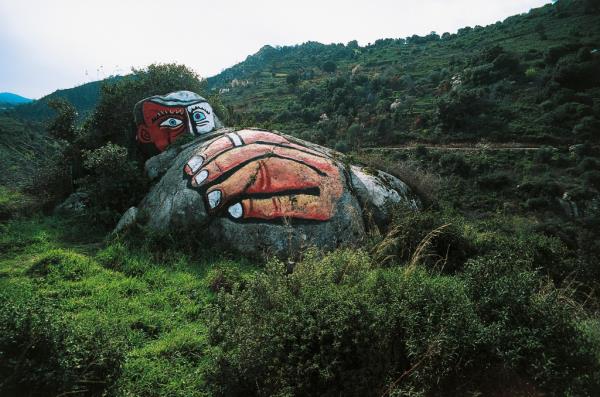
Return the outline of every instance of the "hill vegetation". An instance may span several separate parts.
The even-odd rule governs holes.
[[[245,61],[205,81],[183,65],[152,65],[124,78],[84,87],[70,103],[62,98],[20,106],[0,116],[0,393],[9,396],[74,395],[97,396],[249,396],[334,395],[401,396],[600,396],[600,166],[600,58],[600,8],[596,1],[561,1],[489,26],[460,29],[457,33],[381,40],[367,46],[311,43],[281,48],[265,47]],[[149,188],[141,167],[144,157],[135,144],[131,110],[138,99],[185,88],[209,96],[221,119],[233,127],[254,126],[280,130],[345,151],[353,161],[384,169],[402,178],[422,197],[426,208],[417,214],[399,206],[389,229],[372,227],[363,247],[327,253],[309,250],[287,260],[251,258],[206,245],[198,234],[155,234],[136,226],[121,235],[108,235],[122,211],[138,202]],[[85,213],[67,216],[52,214],[52,209],[74,191],[85,195]],[[34,115],[33,106],[49,106]]]
[[[0,94],[0,109],[12,107],[17,105],[31,102],[32,100],[13,93],[4,92]]]
[[[355,43],[327,45],[311,42],[296,46],[275,48],[267,45],[243,62],[208,80],[209,87],[219,91],[239,123],[292,131],[304,138],[346,150],[357,147],[391,145],[409,141],[432,142],[462,141],[572,143],[584,140],[597,142],[598,113],[600,54],[600,25],[589,1],[561,1],[487,26],[465,27],[452,34],[415,36],[399,39],[382,39],[362,48]]]
[[[119,77],[113,77],[105,80],[92,82],[68,89],[61,89],[43,97],[38,100],[32,101],[8,110],[4,115],[22,120],[40,122],[47,121],[53,117],[55,113],[49,105],[51,101],[60,99],[69,101],[76,108],[81,120],[91,112],[98,102],[101,86],[106,83],[119,79]]]

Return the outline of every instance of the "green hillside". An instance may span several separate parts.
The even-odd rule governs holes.
[[[48,105],[48,101],[59,99],[63,99],[68,101],[74,105],[82,119],[92,111],[98,102],[101,87],[104,83],[114,81],[120,77],[111,77],[109,79],[87,83],[73,88],[65,89],[61,89],[54,92],[30,103],[20,105],[3,113],[3,115],[23,120],[40,122],[49,120],[56,114]]]
[[[210,87],[222,93],[223,100],[231,109],[235,123],[259,125],[294,133],[307,139],[336,146],[340,149],[356,146],[388,145],[411,141],[504,141],[572,143],[590,138],[588,125],[597,123],[600,103],[600,15],[584,1],[562,1],[483,27],[479,26],[460,28],[456,34],[432,34],[423,37],[413,36],[401,39],[383,39],[362,48],[355,43],[326,45],[311,42],[296,46],[275,48],[266,46],[243,62],[208,80]],[[327,120],[319,119],[325,113]]]
[[[16,106],[17,105],[31,102],[32,100],[13,93],[3,92],[0,95],[0,110]]]

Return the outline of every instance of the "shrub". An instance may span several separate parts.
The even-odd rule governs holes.
[[[0,298],[4,304],[0,305],[0,376],[0,391],[5,395],[58,395],[76,394],[101,395],[119,373],[124,353],[125,342],[122,331],[113,327],[102,318],[94,318],[94,321],[84,321],[73,322],[69,315],[63,312],[52,299],[44,299],[30,290],[26,285],[5,283],[0,290]],[[73,258],[67,253],[59,254],[55,252],[56,267],[63,270],[73,265]],[[60,264],[61,258],[72,264]]]
[[[469,261],[462,276],[466,282],[468,295],[476,305],[477,314],[484,324],[483,338],[484,344],[494,349],[486,354],[488,361],[483,365],[491,370],[499,368],[503,371],[510,370],[517,374],[525,375],[553,395],[594,395],[600,391],[600,368],[589,340],[577,328],[577,318],[569,304],[569,291],[555,289],[551,286],[540,284],[539,277],[519,255],[483,257]]]
[[[401,391],[405,387],[424,391],[441,390],[449,384],[455,385],[463,369],[470,366],[466,358],[473,349],[469,341],[476,339],[477,321],[460,285],[445,277],[431,277],[420,271],[405,274],[402,270],[373,272],[369,270],[369,258],[362,252],[341,251],[324,257],[312,256],[298,264],[291,275],[286,275],[282,263],[270,263],[266,271],[251,279],[243,290],[234,289],[231,294],[221,293],[208,312],[209,343],[213,345],[212,365],[208,366],[207,379],[212,392],[217,395],[374,395]]]
[[[600,171],[598,170],[591,170],[593,171],[588,171],[582,174],[582,178],[587,185],[595,188],[599,190],[600,190]]]
[[[527,199],[524,205],[525,209],[530,210],[540,210],[549,209],[552,205],[550,201],[547,198],[543,197],[533,197],[535,198],[531,198]]]
[[[488,129],[491,121],[487,115],[492,109],[494,104],[490,101],[485,93],[480,89],[460,89],[450,91],[450,93],[440,98],[437,103],[436,115],[443,129],[449,131],[466,131],[470,132],[478,130],[484,124]]]
[[[551,162],[554,156],[557,149],[547,146],[543,146],[545,147],[542,147],[534,153],[534,159],[536,162],[543,163],[547,164]]]
[[[469,175],[471,171],[471,167],[466,161],[463,155],[453,152],[443,154],[439,159],[438,164],[441,173],[447,175],[453,174],[465,177]]]
[[[600,160],[596,158],[592,157],[583,157],[579,162],[577,166],[577,167],[580,172],[584,172],[594,170],[600,170]]]
[[[328,73],[332,73],[336,71],[337,67],[337,65],[332,61],[327,61],[322,64],[322,70]]]
[[[210,291],[214,293],[223,291],[231,293],[234,288],[239,287],[243,280],[242,275],[238,267],[232,266],[217,266],[211,269],[205,277],[205,281]]]
[[[46,126],[47,131],[51,137],[72,143],[75,139],[77,135],[77,130],[75,125],[78,114],[74,106],[66,100],[60,98],[48,101],[48,106],[57,112],[54,119],[50,121],[47,127]]]
[[[351,149],[351,147],[347,142],[343,141],[337,141],[334,147],[335,150],[340,152],[345,153],[349,152]]]
[[[492,173],[481,176],[477,179],[477,183],[481,188],[486,189],[495,190],[499,190],[513,183],[513,179],[509,173],[502,171],[497,171]]]
[[[480,394],[493,384],[500,384],[507,379],[519,377],[523,380],[505,388],[516,394],[532,387],[552,395],[595,395],[599,389],[600,369],[595,353],[595,345],[577,325],[577,316],[568,305],[570,293],[539,282],[539,277],[526,259],[491,255],[468,261],[464,274],[458,277],[431,275],[419,267],[376,269],[369,267],[370,259],[364,252],[339,251],[323,256],[311,251],[288,275],[283,264],[274,262],[268,264],[265,272],[253,275],[243,289],[234,287],[231,292],[221,292],[207,311],[208,337],[211,355],[205,374],[210,392],[215,395],[363,395],[367,396],[396,395],[461,395]]]
[[[127,150],[123,147],[110,143],[92,151],[85,151],[83,155],[84,161],[84,167],[89,174],[77,182],[81,190],[88,192],[90,199],[90,217],[107,226],[113,225],[124,210],[138,202],[146,190],[146,180],[140,177],[136,163],[128,159]]]
[[[391,263],[400,264],[413,260],[428,267],[447,272],[454,272],[461,268],[464,262],[475,253],[475,248],[462,232],[462,225],[458,219],[445,216],[437,212],[415,212],[408,209],[404,210],[397,209],[389,232],[382,241],[374,248],[375,260],[382,265]]]
[[[135,139],[135,127],[132,113],[135,103],[147,97],[154,95],[161,95],[180,90],[188,90],[202,94],[205,87],[204,83],[195,72],[183,65],[171,64],[153,64],[143,69],[134,69],[132,75],[114,81],[114,82],[103,84],[99,101],[92,115],[85,125],[85,147],[89,149],[95,149],[104,145],[109,141],[126,148],[130,159],[140,160],[141,157],[137,150],[137,145]],[[216,111],[222,108],[221,106],[214,106]]]
[[[592,142],[596,142],[600,141],[600,121],[593,116],[588,116],[582,118],[573,128],[572,133],[579,139],[580,139]]]
[[[561,58],[566,55],[573,52],[578,48],[578,44],[568,44],[564,45],[556,46],[548,48],[544,55],[544,60],[546,64],[553,65]]]
[[[36,210],[37,200],[34,200],[27,195],[0,185],[0,222],[1,222],[27,214],[31,216],[31,212]]]
[[[84,256],[68,251],[58,249],[47,252],[30,267],[28,273],[33,276],[48,278],[55,278],[73,281],[81,279],[90,274],[92,265],[90,259]]]

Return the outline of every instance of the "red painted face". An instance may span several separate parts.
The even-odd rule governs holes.
[[[161,152],[180,135],[187,131],[189,122],[185,107],[171,107],[148,101],[143,104],[142,111],[144,120],[144,124],[138,125],[137,138],[140,143],[153,143],[156,147]]]

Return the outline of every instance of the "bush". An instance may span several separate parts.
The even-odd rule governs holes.
[[[450,153],[452,152],[444,154],[439,158],[438,165],[440,172],[445,175],[449,175],[453,174],[465,177],[469,175],[471,171],[471,167],[466,161],[463,155],[456,153]]]
[[[573,128],[572,133],[579,139],[592,142],[600,142],[600,121],[593,116],[588,116],[582,118]]]
[[[583,157],[579,162],[577,166],[578,170],[581,172],[596,170],[600,171],[600,160],[596,158],[592,157]]]
[[[543,197],[533,197],[535,198],[531,198],[527,199],[524,205],[525,209],[534,211],[537,210],[541,210],[548,209],[552,207],[552,203],[547,198]]]
[[[527,260],[494,256],[481,257],[467,262],[465,273],[458,277],[431,275],[419,267],[379,269],[371,269],[369,256],[360,251],[339,251],[322,257],[313,251],[288,274],[283,264],[271,261],[265,271],[250,278],[244,288],[233,288],[231,292],[221,292],[207,311],[208,333],[211,357],[205,372],[210,391],[215,395],[362,395],[366,396],[397,395],[456,395],[491,394],[490,385],[499,385],[513,378],[512,384],[502,386],[511,394],[520,395],[525,390],[533,388],[554,395],[595,395],[598,391],[600,368],[594,353],[594,344],[577,326],[577,316],[568,305],[568,292],[541,283]]]
[[[324,71],[328,73],[332,73],[336,71],[337,67],[337,66],[334,62],[330,61],[327,61],[323,63],[322,66],[323,71]]]
[[[492,121],[487,114],[491,112],[494,104],[490,101],[485,93],[480,89],[461,89],[452,91],[447,95],[442,97],[438,100],[436,114],[442,128],[447,131],[471,132],[477,131],[484,125],[489,128]]]
[[[72,281],[80,280],[86,276],[90,275],[92,265],[90,259],[84,256],[68,251],[59,249],[48,251],[29,268],[28,274],[37,277],[62,279]]]
[[[411,210],[402,210],[398,209],[394,215],[393,226],[383,240],[373,249],[375,260],[382,265],[389,265],[389,263],[402,264],[414,259],[422,265],[442,271],[451,273],[460,269],[465,261],[475,253],[475,248],[462,232],[460,220],[451,218],[437,212],[415,212]]]
[[[143,155],[139,153],[135,139],[136,126],[135,126],[132,113],[135,103],[147,97],[154,95],[164,95],[171,92],[182,90],[188,90],[202,94],[205,89],[205,84],[196,73],[184,65],[170,64],[153,64],[143,69],[133,69],[132,75],[107,83],[102,86],[100,98],[95,110],[84,126],[85,134],[84,138],[85,148],[90,149],[97,149],[110,141],[127,149],[130,160],[142,161]],[[223,108],[218,100],[213,107],[218,114]]]
[[[84,320],[75,323],[50,299],[43,299],[23,285],[17,284],[3,284],[0,290],[0,298],[4,304],[0,305],[0,376],[0,391],[5,395],[56,395],[76,394],[101,395],[119,373],[125,345],[121,331],[111,327],[103,318],[95,318],[93,322]],[[54,258],[60,261],[60,257],[73,264],[73,259],[69,254],[56,252]],[[57,262],[56,267],[64,269],[63,265]]]
[[[77,130],[75,125],[78,114],[74,106],[66,100],[60,98],[48,101],[48,106],[57,112],[56,116],[48,125],[46,129],[51,137],[72,143],[77,136]]]
[[[600,171],[596,170],[591,170],[593,171],[588,171],[583,174],[581,176],[586,185],[590,186],[598,190],[600,190]]]
[[[297,265],[292,274],[287,276],[281,263],[270,263],[266,272],[251,279],[243,290],[234,289],[231,294],[221,293],[208,312],[209,342],[214,346],[212,360],[206,377],[214,395],[381,395],[386,392],[398,392],[406,387],[424,391],[443,390],[445,386],[458,384],[456,380],[470,363],[466,359],[472,349],[471,341],[476,339],[477,324],[472,305],[466,300],[461,285],[446,277],[431,277],[420,271],[405,274],[402,270],[373,272],[369,270],[369,257],[361,252],[341,251],[322,258],[313,255]],[[404,376],[410,368],[410,376]],[[403,383],[396,381],[406,377]]]
[[[89,174],[77,182],[81,189],[89,194],[90,206],[90,216],[97,221],[108,226],[113,225],[124,210],[138,202],[146,190],[146,179],[140,177],[136,163],[128,159],[127,150],[123,147],[110,143],[92,151],[85,151],[83,155],[84,167]]]
[[[551,286],[540,284],[539,277],[519,255],[482,257],[467,262],[463,276],[466,282],[468,295],[477,304],[476,311],[484,326],[483,336],[484,344],[495,349],[485,354],[490,358],[483,366],[493,371],[499,367],[503,371],[509,370],[516,374],[524,375],[553,395],[593,395],[600,392],[600,368],[589,340],[577,328],[577,317],[573,315],[573,308],[569,306],[569,291],[555,289]]]
[[[24,215],[31,215],[31,212],[36,210],[37,201],[22,193],[5,187],[0,185],[0,222],[1,222]]]
[[[513,183],[513,179],[509,173],[502,171],[497,171],[492,173],[481,176],[477,179],[477,183],[480,187],[484,189],[497,190],[504,188]]]

